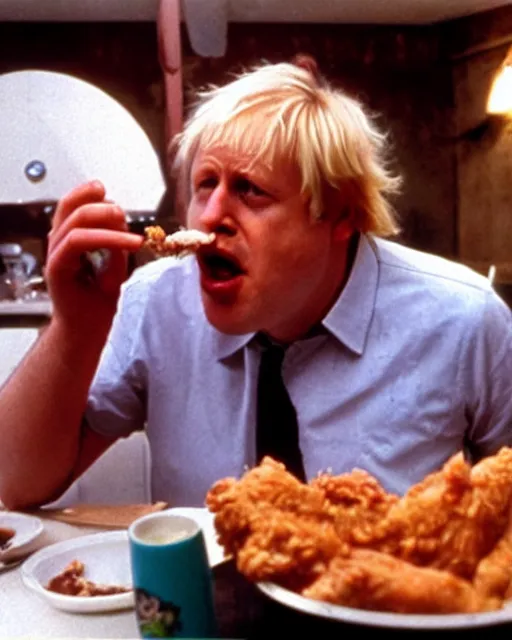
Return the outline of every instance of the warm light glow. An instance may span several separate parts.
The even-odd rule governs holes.
[[[487,108],[488,114],[508,114],[512,115],[512,56],[510,51],[505,61],[494,81],[489,97]]]

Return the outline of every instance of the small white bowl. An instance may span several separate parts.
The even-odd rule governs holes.
[[[132,581],[128,537],[126,531],[110,531],[71,539],[51,545],[42,549],[25,561],[21,568],[21,573],[24,584],[57,609],[78,613],[84,613],[119,610],[133,607],[134,603],[133,591],[112,595],[87,597],[58,594],[45,588],[51,578],[57,575],[73,560],[78,560],[85,565],[84,577],[98,584],[117,585],[132,588]]]
[[[0,550],[0,559],[5,559],[24,554],[29,551],[36,540],[43,531],[44,527],[42,522],[39,518],[15,512],[8,512],[0,511],[0,528],[6,528],[13,529],[15,533],[14,537],[10,539],[4,549]]]

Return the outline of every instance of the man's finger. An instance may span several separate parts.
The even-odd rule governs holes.
[[[135,252],[140,249],[144,239],[139,235],[121,231],[115,231],[103,229],[73,229],[49,254],[47,267],[52,270],[56,268],[63,269],[76,269],[80,267],[82,254],[100,249],[108,249],[112,251],[120,251]]]
[[[61,198],[58,203],[53,217],[51,234],[55,232],[63,222],[75,209],[88,203],[97,202],[101,202],[105,197],[106,191],[102,183],[98,179],[79,186],[75,188]]]
[[[122,231],[127,231],[128,227],[125,217],[124,211],[117,205],[102,202],[88,203],[77,208],[66,218],[62,222],[55,230],[50,238],[50,249],[52,249],[61,242],[63,238],[75,228],[108,229]]]

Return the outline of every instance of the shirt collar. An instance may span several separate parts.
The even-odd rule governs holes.
[[[374,309],[378,282],[379,266],[373,242],[365,235],[361,234],[359,240],[356,254],[350,275],[344,288],[336,302],[322,322],[323,326],[336,338],[355,353],[359,355],[363,353]],[[213,350],[218,360],[225,359],[244,347],[255,337],[255,333],[236,335],[223,334],[208,324],[212,333]]]
[[[209,325],[213,335],[213,349],[217,359],[222,360],[229,357],[239,350],[243,348],[253,339],[256,334],[255,333],[236,335],[223,334],[210,325]]]
[[[338,299],[326,316],[322,323],[328,331],[352,351],[359,355],[363,354],[373,314],[378,284],[379,270],[379,264],[373,242],[368,236],[361,233],[354,262],[347,282]]]

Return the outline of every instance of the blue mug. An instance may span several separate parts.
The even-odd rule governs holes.
[[[217,633],[214,605],[212,575],[207,556],[203,532],[195,520],[179,515],[162,512],[144,516],[134,521],[128,529],[132,575],[135,598],[135,610],[141,638],[168,638],[175,637],[204,638],[215,637]]]

